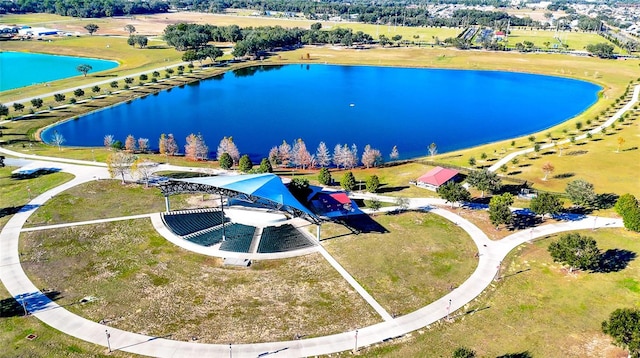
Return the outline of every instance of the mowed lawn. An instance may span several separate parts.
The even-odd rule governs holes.
[[[139,357],[139,356],[118,351],[109,354],[107,348],[89,343],[62,333],[47,325],[34,316],[24,316],[23,309],[17,301],[13,299],[4,286],[0,284],[0,345],[3,357],[58,357],[62,356],[74,357]],[[31,334],[38,336],[33,341],[26,338]]]
[[[562,49],[561,42],[569,45],[569,50],[585,51],[588,44],[606,43],[615,47],[614,52],[619,53],[627,53],[618,46],[596,33],[588,32],[579,32],[561,31],[557,33],[552,30],[539,30],[533,29],[513,28],[508,38],[508,43],[511,48],[518,42],[523,43],[527,41],[533,42],[535,46],[543,49],[547,49],[545,42],[550,42],[549,49],[553,49],[556,43],[558,49]]]
[[[134,184],[122,184],[119,179],[113,180],[100,180],[81,184],[55,196],[38,209],[28,220],[24,226],[41,226],[101,219],[155,213],[165,211],[165,200],[160,190],[156,187],[145,188],[144,185]],[[177,194],[170,197],[172,210],[177,210],[193,208],[192,202],[202,197],[202,195]]]
[[[474,256],[477,251],[475,244],[464,231],[452,223],[434,214],[419,212],[407,212],[396,215],[378,214],[372,219],[389,232],[383,233],[372,232],[353,235],[343,227],[335,225],[323,225],[322,232],[323,245],[332,256],[392,315],[404,315],[429,304],[466,280],[476,268],[478,260]]]
[[[20,168],[11,166],[0,167],[0,228],[24,205],[37,196],[74,178],[72,174],[61,172],[45,174],[34,178],[23,179],[13,178],[11,172]]]
[[[127,221],[24,233],[21,238],[21,250],[25,271],[36,286],[60,292],[58,303],[66,306],[71,311],[95,322],[106,320],[108,326],[154,336],[171,335],[171,339],[189,341],[195,337],[199,343],[246,343],[293,339],[296,334],[312,337],[347,331],[357,327],[368,326],[381,320],[364,300],[318,253],[284,260],[254,261],[250,268],[224,267],[221,259],[197,254],[182,249],[167,241],[155,231],[149,219]],[[88,296],[96,298],[93,303],[77,304],[81,299]]]
[[[503,262],[508,266],[503,273],[504,279],[491,285],[482,295],[456,314],[455,324],[442,323],[414,332],[400,343],[385,344],[365,351],[362,355],[374,357],[449,357],[457,347],[464,346],[474,349],[480,357],[494,357],[503,355],[528,352],[532,357],[579,357],[608,358],[627,357],[620,348],[611,345],[611,339],[601,332],[601,322],[606,319],[613,310],[624,307],[639,308],[637,299],[640,292],[640,261],[635,257],[625,268],[617,272],[599,273],[578,272],[570,274],[558,264],[552,261],[546,248],[557,236],[529,245],[521,246]],[[596,239],[601,250],[617,249],[629,251],[632,256],[640,254],[640,235],[627,232],[623,228],[581,232]],[[464,314],[476,309],[481,309],[476,313]]]

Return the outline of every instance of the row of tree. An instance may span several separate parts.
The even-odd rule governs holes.
[[[311,154],[302,139],[297,139],[292,146],[284,140],[281,145],[272,147],[268,157],[273,166],[302,168],[303,169],[319,167],[324,168],[332,164],[338,168],[350,169],[358,166],[360,162],[367,168],[379,166],[384,162],[383,156],[379,150],[366,145],[360,159],[357,146],[353,143],[349,148],[348,144],[337,144],[334,148],[332,155],[324,142],[320,142],[315,153]],[[396,160],[400,156],[396,146],[394,146],[390,155],[391,160]]]
[[[166,1],[154,0],[57,0],[53,1],[49,0],[14,0],[0,2],[0,13],[52,13],[63,16],[69,16],[85,18],[95,18],[128,15],[162,13],[169,12],[169,5]]]

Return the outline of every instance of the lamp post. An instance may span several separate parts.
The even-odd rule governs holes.
[[[21,303],[24,311],[24,315],[27,316],[28,316],[28,311],[26,305],[25,299],[24,296],[21,300]]]
[[[358,329],[356,329],[355,332],[355,345],[353,353],[356,353],[358,350]]]
[[[108,349],[109,353],[111,353],[112,352],[110,344],[110,333],[105,328],[105,333],[107,341]]]

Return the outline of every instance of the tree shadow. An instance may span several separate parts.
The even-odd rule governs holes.
[[[525,184],[503,184],[497,194],[509,193],[515,196],[517,196],[523,188],[527,188],[529,187]]]
[[[614,272],[618,272],[626,268],[630,262],[634,260],[638,256],[635,252],[627,250],[621,249],[609,249],[601,255],[598,267],[594,272],[607,273]]]
[[[561,173],[553,176],[554,179],[565,179],[570,178],[576,175],[572,172],[568,172],[566,173]]]
[[[388,186],[382,185],[379,189],[378,187],[377,193],[384,193],[395,192],[403,190],[409,188],[409,186]]]
[[[39,168],[39,169],[32,171],[19,172],[11,174],[11,178],[13,179],[20,180],[37,178],[46,175],[59,172],[61,168]]]
[[[524,210],[519,210],[514,212],[513,220],[510,226],[509,225],[509,230],[521,230],[534,227],[542,223],[542,219],[526,209],[522,209]]]
[[[521,164],[517,166],[521,168],[532,166],[532,164],[528,163],[524,164]]]
[[[617,194],[613,193],[602,193],[604,194],[599,194],[596,196],[595,205],[598,209],[608,209],[613,207],[616,203],[619,197]]]
[[[633,147],[621,150],[624,152],[638,150],[638,147],[636,146]]]
[[[13,317],[25,315],[25,309],[30,314],[45,309],[51,303],[62,298],[60,291],[52,291],[42,292],[38,291],[31,293],[23,294],[13,297],[0,300],[0,317]]]
[[[498,358],[533,358],[533,355],[527,351],[522,351],[524,352],[513,353],[509,353],[495,357]]]
[[[506,174],[510,176],[512,175],[515,175],[520,174],[523,172],[521,171],[517,170],[515,171],[511,171]]]
[[[1,208],[0,211],[0,218],[7,216],[13,215],[19,212],[24,211],[28,211],[37,209],[40,205],[26,205],[22,206],[16,206]]]

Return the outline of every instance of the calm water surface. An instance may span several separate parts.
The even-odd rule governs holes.
[[[63,56],[40,54],[17,52],[0,52],[0,91],[8,90],[17,88],[81,75],[76,69],[77,65],[84,64],[92,65],[92,69],[89,74],[114,68],[118,66],[118,62],[87,58]]]
[[[290,142],[301,137],[313,154],[320,141],[324,141],[332,152],[336,144],[355,143],[361,152],[366,144],[378,149],[386,156],[396,144],[403,159],[426,155],[428,145],[435,141],[441,153],[536,132],[560,123],[582,112],[596,101],[600,87],[592,83],[565,78],[508,72],[321,65],[289,65],[273,67],[259,67],[231,72],[219,77],[161,93],[96,112],[76,120],[69,121],[45,131],[42,138],[49,139],[53,130],[60,132],[71,146],[101,146],[105,135],[111,134],[123,143],[128,134],[149,139],[152,146],[156,146],[161,133],[174,133],[182,152],[189,133],[201,133],[213,154],[222,136],[232,136],[243,154],[249,154],[254,161],[267,156],[269,149],[285,140]]]

